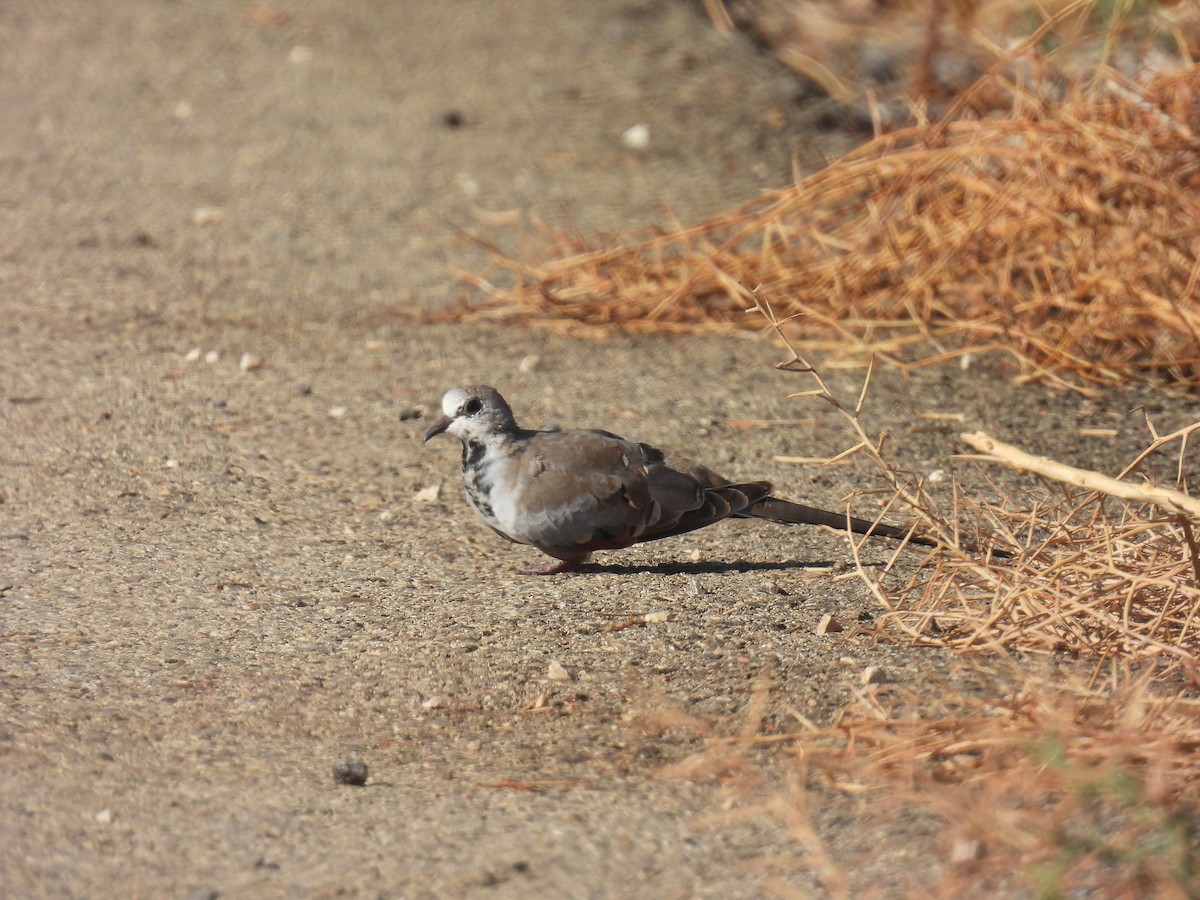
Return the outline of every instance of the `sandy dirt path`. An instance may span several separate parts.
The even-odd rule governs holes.
[[[660,339],[578,343],[520,330],[412,325],[413,310],[446,308],[465,292],[451,273],[484,262],[469,233],[512,241],[494,222],[518,218],[593,231],[710,214],[787,180],[793,154],[810,167],[852,138],[809,130],[794,80],[741,36],[721,37],[694,6],[680,2],[314,2],[305,4],[139,0],[118,4],[8,2],[0,11],[0,304],[0,880],[8,897],[760,896],[771,871],[806,891],[820,888],[811,874],[754,860],[805,856],[769,815],[713,824],[712,815],[780,793],[786,757],[753,757],[759,776],[714,768],[691,780],[661,778],[663,768],[704,748],[696,728],[653,728],[668,709],[734,732],[758,677],[776,685],[766,728],[795,728],[789,708],[819,720],[844,703],[865,665],[884,666],[897,689],[955,675],[955,660],[875,644],[853,629],[818,639],[813,628],[823,613],[870,624],[872,601],[854,579],[834,579],[850,555],[835,535],[741,522],[605,557],[599,570],[556,580],[517,575],[534,554],[502,543],[472,520],[458,489],[456,449],[418,440],[443,389],[480,380],[501,386],[528,423],[602,426],[689,451],[739,477],[767,477],[814,503],[836,504],[861,473],[772,463],[774,453],[814,456],[842,449],[846,437],[829,412],[782,399],[799,386],[769,371],[781,352],[765,340]],[[923,468],[951,467],[951,430],[984,428],[1011,435],[1040,419],[1042,446],[1070,459],[1079,425],[1117,427],[1111,458],[1124,459],[1143,443],[1134,392],[1097,404],[1032,389],[1015,396],[998,376],[952,371],[878,378],[876,425],[894,430],[893,449]],[[931,822],[899,812],[884,827],[863,814],[865,801],[814,784],[814,823],[860,887],[902,897],[945,858]],[[330,770],[343,757],[369,765],[367,787],[337,785]],[[919,409],[963,412],[954,428],[906,430]],[[796,423],[746,432],[728,419],[799,419]],[[623,131],[648,124],[646,150],[624,148]],[[648,611],[666,613],[652,624],[610,629]],[[1165,405],[1162,431],[1186,413]],[[549,678],[555,660],[573,680]]]

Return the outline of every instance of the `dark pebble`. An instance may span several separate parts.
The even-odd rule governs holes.
[[[366,784],[368,777],[368,767],[364,762],[357,760],[338,760],[333,767],[333,775],[336,783],[355,786],[362,786]]]

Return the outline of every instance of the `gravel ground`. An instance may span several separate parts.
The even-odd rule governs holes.
[[[305,4],[136,0],[122,5],[17,1],[0,9],[0,205],[5,322],[0,349],[0,877],[8,897],[564,896],[761,897],[769,874],[819,893],[800,846],[768,815],[720,816],[783,791],[788,758],[768,752],[750,758],[758,774],[706,770],[692,780],[662,777],[704,744],[687,715],[724,734],[737,730],[758,677],[774,683],[768,727],[792,728],[791,707],[820,722],[847,701],[865,666],[882,666],[892,691],[958,677],[958,659],[873,643],[853,626],[872,618],[873,602],[855,578],[838,578],[850,556],[839,536],[742,521],[610,555],[586,573],[542,580],[518,574],[537,554],[502,543],[474,521],[459,491],[454,442],[419,442],[446,387],[485,380],[501,388],[527,423],[600,426],[689,452],[736,477],[768,477],[792,495],[835,508],[862,470],[786,466],[774,454],[817,456],[844,448],[847,436],[829,411],[784,395],[809,386],[770,370],[782,352],[765,339],[625,339],[583,344],[516,329],[416,325],[415,312],[444,309],[464,292],[452,273],[483,264],[475,234],[516,246],[506,223],[518,218],[587,231],[693,218],[736,204],[849,146],[851,136],[813,131],[793,79],[743,37],[718,35],[696,6],[681,2],[313,2]],[[954,469],[952,433],[981,427],[1081,465],[1119,465],[1147,439],[1135,405],[1150,404],[1164,432],[1194,416],[1187,403],[1132,390],[1092,402],[1035,388],[1013,391],[998,373],[952,369],[876,379],[871,425],[891,429],[893,453],[922,469]],[[909,895],[947,858],[934,822],[900,812],[881,825],[866,799],[812,786],[813,821],[857,890]],[[921,411],[962,413],[963,421],[911,429]],[[638,123],[650,126],[645,150],[625,148],[621,134]],[[799,420],[759,430],[729,427],[737,418]],[[815,635],[825,612],[847,625],[839,634]],[[1115,428],[1115,438],[1079,438],[1079,427]]]

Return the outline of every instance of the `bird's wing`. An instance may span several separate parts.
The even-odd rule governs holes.
[[[513,513],[523,539],[542,547],[585,550],[614,549],[699,528],[739,512],[768,494],[769,486],[759,482],[749,486],[733,486],[707,470],[673,458],[653,447],[601,431],[568,430],[549,432],[527,432],[514,443],[514,457],[503,489],[514,501]]]

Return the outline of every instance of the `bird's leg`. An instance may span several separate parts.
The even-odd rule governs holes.
[[[584,553],[573,559],[558,559],[555,563],[540,566],[536,565],[525,567],[520,570],[522,574],[545,575],[551,575],[578,570],[582,564],[590,558],[591,553]]]
[[[578,570],[581,564],[579,561],[567,560],[560,560],[553,564],[543,565],[533,565],[521,568],[519,571],[523,574],[536,575],[551,575]]]

